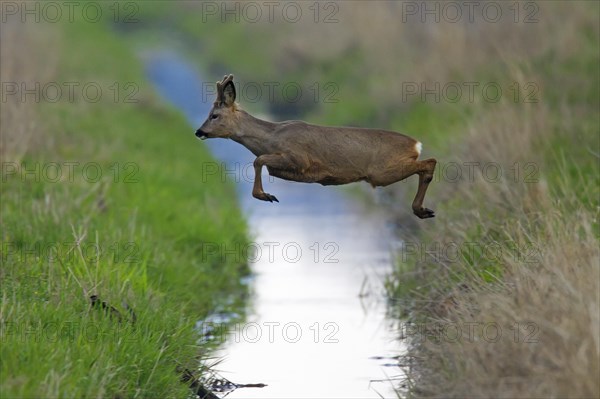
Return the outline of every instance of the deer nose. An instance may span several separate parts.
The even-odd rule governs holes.
[[[196,137],[201,138],[206,137],[206,135],[200,128],[196,130],[195,135]]]

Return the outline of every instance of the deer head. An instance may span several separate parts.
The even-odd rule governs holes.
[[[236,92],[233,80],[233,75],[230,74],[223,77],[222,81],[217,82],[217,97],[209,113],[208,117],[201,127],[196,130],[195,134],[199,139],[214,138],[229,138],[239,130],[239,119],[237,113],[237,109],[235,101],[236,97]]]

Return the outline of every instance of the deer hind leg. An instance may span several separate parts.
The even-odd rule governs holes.
[[[268,193],[264,192],[262,182],[262,167],[265,166],[275,169],[291,170],[296,168],[294,162],[285,155],[279,154],[265,154],[256,158],[254,162],[255,178],[252,193],[253,197],[265,201],[274,202],[279,202],[276,197]]]
[[[435,215],[433,210],[423,207],[423,201],[430,182],[432,181],[435,168],[437,162],[434,158],[416,162],[419,164],[419,170],[416,172],[419,176],[419,184],[417,192],[412,205],[413,212],[418,217],[422,219],[434,217]]]

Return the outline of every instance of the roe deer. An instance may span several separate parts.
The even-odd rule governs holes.
[[[256,199],[279,202],[276,197],[263,191],[261,172],[265,165],[270,175],[290,181],[338,185],[367,180],[373,187],[386,186],[404,179],[414,174],[420,175],[418,189],[412,205],[413,213],[421,219],[434,217],[434,211],[422,206],[428,186],[432,179],[436,163],[436,159],[417,160],[421,150],[421,143],[414,139],[396,132],[374,129],[347,127],[328,127],[309,124],[301,121],[270,122],[256,118],[238,108],[235,102],[236,93],[232,74],[217,82],[217,97],[207,119],[195,133],[198,138],[224,138],[231,139],[243,145],[257,157],[254,162],[255,176],[252,194]]]

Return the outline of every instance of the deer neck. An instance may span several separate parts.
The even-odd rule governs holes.
[[[277,123],[267,121],[254,117],[243,110],[239,110],[240,114],[240,129],[230,138],[233,140],[241,144],[247,148],[257,156],[271,152],[271,145],[274,132],[277,126]]]

